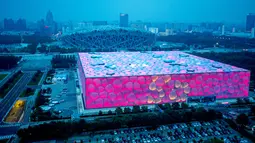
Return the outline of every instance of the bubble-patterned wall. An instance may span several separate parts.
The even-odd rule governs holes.
[[[146,105],[144,104],[157,104],[173,102],[185,102],[187,99],[187,97],[198,96],[216,96],[217,99],[228,98],[233,98],[244,97],[248,96],[248,92],[250,72],[231,72],[229,73],[216,73],[194,74],[178,74],[174,75],[154,76],[141,76],[123,77],[101,78],[87,78],[85,82],[86,87],[85,92],[86,97],[84,99],[86,108],[105,108],[121,106]]]
[[[195,56],[177,51],[166,52],[161,51],[159,52],[122,52],[100,53],[79,53],[79,59],[78,63],[80,79],[82,84],[83,98],[85,104],[85,108],[105,108],[121,106],[126,106],[154,104],[159,104],[171,102],[185,102],[188,97],[214,96],[218,99],[248,97],[250,75],[250,71],[240,68]]]

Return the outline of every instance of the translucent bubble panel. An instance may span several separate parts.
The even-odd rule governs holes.
[[[141,76],[123,77],[101,78],[89,78],[85,79],[86,87],[84,90],[84,102],[86,108],[105,108],[123,106],[145,105],[152,104],[158,104],[176,102],[185,102],[188,97],[195,96],[216,96],[217,99],[229,98],[248,97],[248,92],[250,73],[248,72],[230,72],[228,73],[216,73],[194,74],[177,74],[173,75],[151,76]]]
[[[83,97],[85,108],[106,108],[122,106],[144,105],[151,104],[159,104],[173,102],[186,102],[188,97],[211,96],[216,96],[217,99],[247,97],[250,77],[250,72],[244,69],[206,59],[177,51],[167,52],[162,51],[158,52],[120,52],[98,53],[79,53],[78,68],[79,66],[79,75],[82,86]]]
[[[167,76],[173,74],[180,74],[205,73],[218,72],[216,73],[247,71],[247,70],[217,62],[211,60],[198,57],[177,51],[173,51],[167,52],[162,51],[158,52],[110,52],[106,53],[102,52],[92,53],[79,53],[79,59],[85,75],[87,78],[106,77],[124,77],[128,76],[132,77],[137,75],[139,79],[135,78],[131,78],[130,82],[136,81],[141,84],[147,81],[141,76],[150,75],[155,75],[150,77],[153,82],[158,86],[159,86],[170,81],[172,77]],[[180,82],[184,81],[186,77],[182,76],[175,83],[175,87],[181,87]],[[202,77],[196,77],[196,83],[200,83],[203,81]],[[167,75],[160,78],[156,75]],[[171,62],[165,62],[166,59],[171,60]],[[93,81],[99,85],[100,81]],[[233,79],[238,81],[238,76]],[[218,81],[209,81],[212,83]]]

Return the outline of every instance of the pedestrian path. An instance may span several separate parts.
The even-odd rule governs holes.
[[[6,128],[11,127],[18,127],[22,125],[19,123],[15,123],[17,124],[10,124],[0,125],[0,128],[3,128],[8,127]]]
[[[15,134],[11,135],[0,136],[0,140],[7,139],[11,139],[9,138],[15,137]]]

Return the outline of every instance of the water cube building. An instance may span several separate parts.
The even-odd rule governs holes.
[[[146,105],[153,104],[158,104],[176,102],[208,101],[214,101],[217,99],[223,99],[244,97],[248,96],[250,76],[250,71],[229,65],[177,51],[171,51],[167,52],[162,51],[158,52],[113,52],[83,53],[79,53],[79,58],[78,63],[79,69],[79,73],[82,83],[83,101],[84,99],[85,108],[106,108],[122,106]]]

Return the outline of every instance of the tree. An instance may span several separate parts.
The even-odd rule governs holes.
[[[46,90],[46,93],[50,94],[52,90],[49,86]]]
[[[244,101],[240,98],[235,99],[237,100],[237,102],[236,100],[237,104],[243,104]]]
[[[172,107],[171,104],[167,103],[165,104],[164,105],[165,110],[166,109],[170,109],[171,111]]]
[[[140,106],[136,105],[137,106],[133,106],[132,112],[135,113],[141,112],[140,111]]]
[[[19,62],[21,58],[20,57],[12,56],[7,55],[9,56],[4,55],[3,57],[1,54],[0,58],[1,64],[0,65],[0,69],[10,69],[18,65],[18,61]]]
[[[110,109],[108,112],[109,115],[112,115],[113,113]]]
[[[184,102],[182,102],[181,105],[182,109],[188,109],[188,104],[187,104]]]
[[[251,111],[254,115],[255,113],[255,106],[252,106],[251,109]]]
[[[204,107],[200,107],[196,109],[197,112],[201,112],[205,111]]]
[[[130,113],[131,111],[132,110],[128,107],[125,107],[124,109],[124,113]]]
[[[173,104],[172,102],[172,108],[175,110],[180,108],[180,106],[178,102],[174,102]]]
[[[103,115],[103,112],[100,110],[98,114],[99,116]]]
[[[236,122],[239,124],[245,126],[243,125],[248,125],[249,121],[249,119],[247,115],[243,113],[239,115],[238,115],[236,119]]]
[[[249,104],[250,102],[249,98],[244,98],[245,103]]]
[[[141,110],[144,112],[148,112],[148,106],[141,106]]]
[[[118,115],[123,113],[123,111],[121,107],[117,107],[115,110],[116,114]]]
[[[32,89],[31,88],[27,88],[26,90],[26,94],[33,92],[32,91]]]

